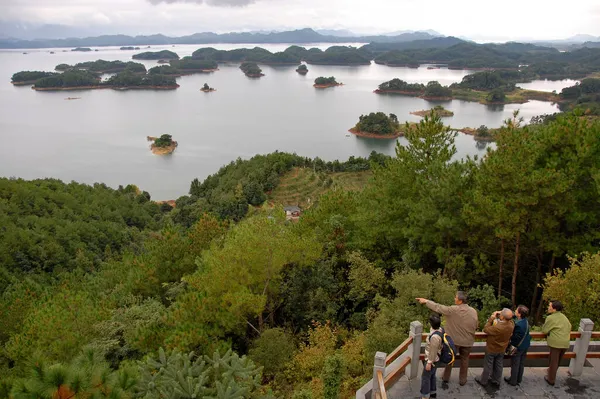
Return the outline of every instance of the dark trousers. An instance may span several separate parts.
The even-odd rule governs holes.
[[[484,367],[480,379],[481,384],[486,385],[490,381],[499,385],[501,380],[503,371],[503,367],[504,353],[489,353],[487,351],[484,360]]]
[[[522,381],[524,370],[524,366],[527,354],[527,350],[523,351],[518,351],[512,356],[511,361],[511,369],[510,384],[513,385],[520,384]]]
[[[421,386],[420,393],[422,397],[428,398],[433,395],[434,397],[436,393],[436,374],[437,368],[432,364],[431,370],[427,371],[425,368],[426,363],[425,361],[423,369],[421,380]]]
[[[550,347],[549,363],[549,367],[547,371],[547,378],[550,384],[554,384],[556,379],[557,369],[558,371],[559,364],[567,350],[566,348],[554,348]]]
[[[472,347],[466,347],[456,346],[457,351],[460,357],[460,364],[459,381],[460,385],[466,384],[467,380],[469,361],[469,357]],[[443,376],[443,381],[447,383],[450,379],[453,365],[450,365],[445,368]]]

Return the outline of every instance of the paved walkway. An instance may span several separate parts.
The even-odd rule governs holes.
[[[583,375],[577,379],[569,377],[567,373],[568,367],[561,367],[557,375],[557,381],[554,387],[548,385],[543,378],[546,372],[545,368],[526,367],[523,383],[516,387],[511,386],[502,381],[500,388],[482,387],[474,381],[474,377],[481,374],[482,368],[473,368],[469,370],[468,383],[462,387],[458,383],[458,368],[453,369],[452,377],[449,384],[441,384],[441,369],[437,374],[438,380],[437,399],[494,398],[498,399],[521,398],[532,398],[539,399],[543,398],[560,399],[600,399],[600,359],[587,359],[595,367],[585,367]],[[420,398],[419,392],[420,388],[420,369],[418,378],[410,381],[404,376],[388,390],[387,395],[388,399]],[[505,367],[504,376],[510,376],[510,369]]]

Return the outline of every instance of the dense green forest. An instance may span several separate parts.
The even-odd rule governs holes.
[[[395,91],[409,93],[414,93],[415,95],[419,95],[423,93],[425,89],[425,85],[416,83],[412,84],[406,82],[397,78],[392,79],[392,80],[384,82],[378,86],[378,89],[382,91]]]
[[[192,54],[192,58],[197,59],[205,59],[214,60],[218,62],[252,62],[266,64],[282,64],[295,65],[305,60],[308,64],[338,65],[369,65],[371,58],[370,53],[353,47],[339,46],[334,46],[330,47],[324,51],[316,48],[307,49],[303,47],[296,46],[292,46],[281,52],[272,53],[264,48],[256,47],[252,49],[217,50],[213,48],[202,48],[197,50]]]
[[[192,181],[190,195],[178,199],[175,207],[155,203],[134,185],[115,190],[98,183],[92,186],[49,179],[30,181],[0,178],[0,397],[23,398],[147,398],[237,397],[321,398],[350,397],[371,376],[374,351],[390,351],[406,338],[411,320],[426,320],[429,311],[415,304],[414,297],[427,297],[450,304],[457,288],[466,289],[482,321],[500,306],[524,303],[532,309],[531,322],[540,322],[548,298],[563,300],[567,305],[565,312],[575,325],[581,317],[600,319],[596,298],[600,264],[600,125],[576,112],[522,127],[517,115],[497,131],[497,145],[481,159],[456,158],[455,134],[435,116],[405,128],[406,145],[397,144],[395,158],[372,154],[369,160],[354,157],[345,163],[309,159],[292,154],[276,153],[233,162],[203,181]],[[331,189],[304,212],[298,223],[286,222],[282,208],[268,204],[268,193],[291,168],[310,168],[319,173],[372,169],[372,179],[362,192]]]
[[[100,59],[101,60],[78,63],[73,66],[66,64],[60,64],[55,67],[55,70],[64,71],[74,69],[86,70],[100,74],[109,73],[115,73],[124,71],[128,71],[136,73],[146,73],[146,69],[144,65],[140,63],[129,61],[130,62],[116,61],[107,61]]]
[[[156,66],[151,68],[148,70],[148,74],[153,75],[157,74],[158,75],[164,75],[179,76],[183,73],[178,69],[170,65],[159,65],[161,66]]]
[[[314,82],[315,85],[320,86],[326,86],[330,85],[332,86],[340,84],[336,81],[336,78],[332,76],[330,77],[326,77],[320,76],[322,77],[317,77]]]
[[[397,117],[395,114],[389,114],[389,116],[382,112],[372,112],[367,115],[361,115],[359,118],[359,122],[355,125],[354,130],[360,132],[370,133],[380,135],[393,135],[399,132],[400,124]]]
[[[522,70],[537,77],[558,79],[567,78],[580,78],[600,69],[600,49],[583,48],[567,52],[561,52],[554,48],[537,46],[532,44],[513,43],[497,44],[478,44],[466,42],[462,42],[449,46],[441,45],[437,47],[422,46],[414,48],[406,48],[407,44],[399,43],[396,49],[392,44],[373,44],[362,46],[361,50],[373,52],[375,63],[393,66],[416,66],[427,63],[445,63],[450,68],[502,68],[519,69],[521,65],[526,65]]]
[[[107,86],[118,87],[143,87],[147,86],[160,87],[173,87],[177,86],[175,77],[166,75],[156,74],[140,75],[126,71],[113,75],[102,84]]]
[[[256,77],[265,76],[262,74],[262,70],[256,63],[252,62],[243,62],[240,66],[239,68],[243,71],[246,76],[252,77]]]
[[[409,83],[397,78],[381,83],[375,91],[377,93],[393,93],[432,99],[457,99],[490,104],[495,103],[524,103],[530,99],[546,101],[555,101],[559,100],[555,93],[521,89],[517,87],[517,83],[529,81],[534,78],[529,72],[510,70],[497,70],[493,71],[482,71],[467,75],[458,83],[454,83],[449,86],[442,86],[438,81],[432,81],[425,85],[418,83]]]
[[[563,89],[560,94],[559,108],[564,111],[571,110],[577,107],[583,109],[586,115],[600,115],[600,79],[596,78],[587,78],[573,86]]]
[[[104,86],[109,87],[178,87],[174,77],[160,74],[143,74],[135,73],[127,69],[111,76],[105,81],[101,81],[99,74],[84,70],[72,69],[62,73],[39,79],[35,81],[34,88],[47,89],[73,88],[95,86],[100,87]]]
[[[22,71],[12,75],[11,82],[15,84],[19,84],[32,83],[39,79],[56,75],[56,73],[39,71]]]
[[[98,74],[83,70],[68,70],[62,73],[56,74],[36,80],[34,84],[34,88],[53,88],[76,87],[96,86],[100,84],[100,78]]]
[[[179,60],[171,60],[170,65],[184,72],[189,71],[194,71],[213,70],[218,68],[218,65],[216,61],[212,60],[194,59],[190,57],[184,57]]]
[[[162,59],[169,60],[179,59],[179,56],[175,53],[171,51],[167,50],[161,50],[163,51],[151,52],[145,52],[133,55],[132,57],[133,59],[152,60],[158,60]]]
[[[306,64],[301,64],[297,67],[296,72],[297,72],[301,74],[306,74],[308,71],[308,66],[307,68]]]

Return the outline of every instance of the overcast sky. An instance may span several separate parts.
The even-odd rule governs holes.
[[[520,39],[547,39],[564,38],[581,33],[600,36],[600,0],[508,0],[492,2],[483,0],[246,0],[0,0],[0,21],[69,25],[106,33],[144,34],[161,33],[171,35],[182,35],[206,31],[222,32],[256,30],[279,30],[309,27],[324,29],[348,29],[361,33],[376,33],[403,30],[418,30],[433,29],[445,35],[462,36],[481,41],[485,40],[502,41]]]

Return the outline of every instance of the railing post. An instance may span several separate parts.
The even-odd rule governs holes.
[[[420,359],[421,345],[422,340],[423,326],[421,322],[417,321],[413,321],[410,325],[410,331],[409,336],[413,338],[412,342],[408,348],[407,352],[411,357],[411,361],[407,368],[405,374],[409,379],[413,379],[417,377]]]
[[[374,360],[373,377],[373,383],[372,394],[371,398],[374,399],[378,398],[381,393],[379,387],[377,373],[379,371],[381,371],[385,377],[386,360],[387,354],[383,352],[376,352]]]
[[[585,318],[580,320],[579,332],[582,333],[580,337],[576,339],[573,350],[575,353],[575,358],[571,359],[568,372],[572,377],[577,377],[582,375],[585,362],[594,325],[593,321],[587,318]]]

